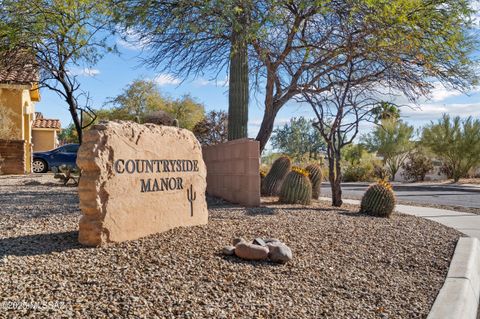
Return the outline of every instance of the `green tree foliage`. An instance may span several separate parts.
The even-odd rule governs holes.
[[[414,145],[412,141],[414,132],[414,128],[400,120],[384,120],[381,125],[376,127],[374,131],[363,138],[363,141],[369,150],[377,153],[377,155],[382,157],[392,181],[394,181],[396,174],[408,156]]]
[[[101,57],[107,52],[114,51],[115,47],[107,43],[108,34],[106,27],[111,16],[111,8],[107,2],[90,0],[67,1],[61,0],[2,0],[0,4],[0,59],[10,66],[15,65],[24,66],[26,57],[33,57],[32,62],[40,71],[40,85],[55,92],[66,102],[81,143],[82,135],[82,126],[80,113],[82,109],[88,111],[88,93],[80,90],[80,83],[77,78],[78,73],[96,64]]]
[[[446,114],[436,123],[432,122],[422,130],[421,143],[432,151],[438,158],[442,160],[447,169],[450,174],[449,178],[453,178],[457,182],[461,177],[466,177],[471,169],[480,164],[480,120],[469,117],[463,120],[459,116],[452,118]]]
[[[265,113],[257,136],[262,152],[274,128],[274,121],[281,108],[290,100],[305,92],[316,94],[330,91],[333,85],[345,85],[346,79],[339,82],[330,80],[332,73],[345,67],[354,47],[353,57],[362,65],[362,75],[348,80],[353,84],[375,82],[381,86],[401,92],[411,99],[428,94],[433,87],[432,80],[438,80],[452,88],[467,88],[477,81],[471,55],[477,45],[471,31],[473,10],[468,0],[335,1],[325,0],[316,1],[302,0],[291,1],[263,0],[258,1],[220,0],[191,1],[181,0],[164,1],[160,0],[119,0],[118,19],[127,31],[133,31],[150,49],[149,64],[155,67],[182,75],[199,74],[206,70],[218,72],[225,69],[232,57],[232,44],[236,26],[243,18],[241,31],[247,45],[249,71],[255,85],[262,85],[265,96]]]
[[[164,110],[178,120],[180,127],[192,130],[198,122],[199,122],[204,118],[205,114],[204,106],[189,95],[185,95],[178,99],[173,100],[166,104]]]
[[[353,165],[358,164],[360,161],[362,157],[367,156],[365,155],[369,153],[367,149],[364,145],[360,144],[353,144],[353,143],[344,147],[341,151],[343,160]]]
[[[77,143],[78,143],[78,136],[77,132],[73,123],[72,123],[67,126],[67,127],[62,129],[58,136],[58,141],[59,139],[60,144]]]
[[[377,124],[384,120],[390,120],[388,119],[396,120],[400,118],[400,111],[397,106],[393,104],[388,102],[382,101],[374,108],[373,108],[372,112],[374,116],[374,120]]]
[[[178,119],[180,127],[192,130],[198,122],[204,119],[204,106],[189,95],[186,95],[178,99],[174,99],[162,96],[155,82],[142,80],[135,80],[125,88],[121,94],[109,100],[108,104],[112,104],[114,108],[108,109],[104,108],[96,111],[98,119],[115,120],[127,120],[143,122],[145,116],[150,112],[158,110],[164,111],[174,118]]]
[[[114,105],[111,110],[104,110],[98,113],[99,118],[106,117],[111,120],[116,119],[121,120],[142,121],[145,114],[151,111],[162,109],[163,110],[166,108],[167,101],[160,93],[155,82],[153,81],[139,80],[135,80],[124,88],[121,94],[109,100],[107,103]],[[102,113],[107,111],[107,115]]]
[[[290,122],[281,127],[274,130],[271,142],[273,147],[288,155],[297,162],[305,162],[313,160],[318,160],[321,156],[321,152],[325,150],[326,146],[323,138],[317,130],[313,126],[313,120],[302,117],[290,119]]]
[[[196,124],[193,130],[193,132],[201,144],[206,146],[211,145],[227,142],[228,138],[228,116],[226,112],[222,111],[210,111],[205,117],[205,118]]]

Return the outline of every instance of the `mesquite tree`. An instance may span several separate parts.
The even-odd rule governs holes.
[[[428,93],[433,87],[431,81],[435,79],[453,88],[466,89],[477,79],[470,54],[475,47],[475,40],[471,36],[470,28],[473,11],[469,0],[437,0],[362,1],[300,0],[287,1],[271,0],[212,0],[198,1],[176,0],[118,0],[121,4],[118,16],[124,27],[138,36],[137,40],[147,44],[150,55],[147,60],[151,66],[184,76],[210,71],[217,74],[231,62],[232,26],[237,19],[242,6],[248,7],[248,18],[241,28],[247,44],[249,73],[254,87],[259,88],[264,96],[264,114],[257,138],[263,151],[273,130],[275,118],[285,104],[304,92],[321,94],[340,84],[330,82],[330,75],[346,66],[345,55],[352,50],[355,57],[373,61],[382,66],[391,80],[381,83],[387,87],[404,93],[412,100]]]
[[[307,119],[303,117],[298,118],[293,118],[285,125],[274,130],[271,140],[273,148],[289,156],[297,162],[319,160],[322,152],[326,150],[326,145],[322,137],[318,131],[313,125],[314,119]]]
[[[351,60],[344,70],[335,72],[331,77],[332,83],[339,81],[346,84],[333,86],[331,90],[320,94],[308,92],[308,91],[303,92],[303,100],[310,104],[318,120],[313,124],[326,142],[329,173],[329,181],[331,186],[332,196],[332,205],[338,207],[342,206],[342,192],[341,188],[342,176],[341,164],[342,156],[342,149],[353,142],[359,131],[359,126],[362,121],[369,121],[373,118],[372,111],[378,101],[370,98],[370,94],[375,91],[366,80],[362,85],[355,84],[362,78],[363,67]]]
[[[89,124],[82,123],[82,115],[85,110],[91,117],[96,118],[88,105],[88,94],[80,89],[78,74],[88,72],[90,67],[96,64],[105,52],[113,50],[107,43],[107,35],[105,31],[108,24],[109,8],[106,3],[90,0],[69,1],[51,0],[5,0],[0,3],[0,19],[4,24],[0,23],[0,53],[13,52],[21,52],[25,56],[33,57],[33,62],[40,72],[40,87],[45,87],[57,93],[66,102],[78,135],[79,142],[82,142],[82,129]],[[79,105],[81,100],[85,101],[83,105]],[[8,61],[14,63],[23,61]]]

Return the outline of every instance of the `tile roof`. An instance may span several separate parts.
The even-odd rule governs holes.
[[[35,128],[39,128],[56,129],[60,129],[61,127],[61,125],[60,120],[56,119],[51,119],[37,118],[34,122],[32,127]]]
[[[7,53],[0,56],[0,83],[7,84],[30,84],[33,82],[39,82],[39,75],[38,68],[33,65],[34,60],[28,57],[24,54],[16,53]]]

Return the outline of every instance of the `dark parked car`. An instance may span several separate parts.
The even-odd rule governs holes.
[[[54,167],[58,167],[61,165],[76,167],[76,161],[79,144],[67,144],[52,150],[43,152],[34,152],[33,155],[32,171],[35,173],[42,173],[46,172]]]

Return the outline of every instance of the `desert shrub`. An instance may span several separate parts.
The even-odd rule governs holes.
[[[387,170],[383,165],[382,163],[374,163],[374,174],[375,178],[383,180],[386,180],[389,175]]]
[[[210,111],[205,117],[205,118],[196,124],[193,129],[193,132],[199,141],[203,145],[213,145],[226,142],[228,141],[228,114],[223,111]]]
[[[342,165],[343,173],[343,182],[359,182],[372,181],[376,179],[375,172],[375,167],[381,165],[381,161],[375,157],[372,153],[368,153],[367,151],[365,151],[358,153],[358,157],[354,157],[351,159],[343,161]]]
[[[363,163],[361,164],[353,164],[355,165],[347,164],[344,166],[343,177],[343,182],[351,182],[370,181],[374,179],[374,169],[373,164],[369,163]]]
[[[441,171],[449,177],[457,181],[462,177],[466,177],[471,169],[480,164],[480,120],[469,117],[465,119],[458,117],[451,118],[448,114],[444,114],[442,118],[436,123],[432,122],[422,130],[421,144],[430,149],[444,164]]]
[[[78,185],[81,174],[80,169],[79,171],[78,167],[73,167],[69,165],[62,165],[55,169],[54,179],[59,179],[62,183],[63,185],[67,185],[69,181],[73,181],[74,185]]]
[[[427,155],[420,151],[416,151],[409,154],[406,161],[401,167],[405,170],[402,174],[407,181],[424,181],[427,173],[433,169],[433,164],[431,159]]]

